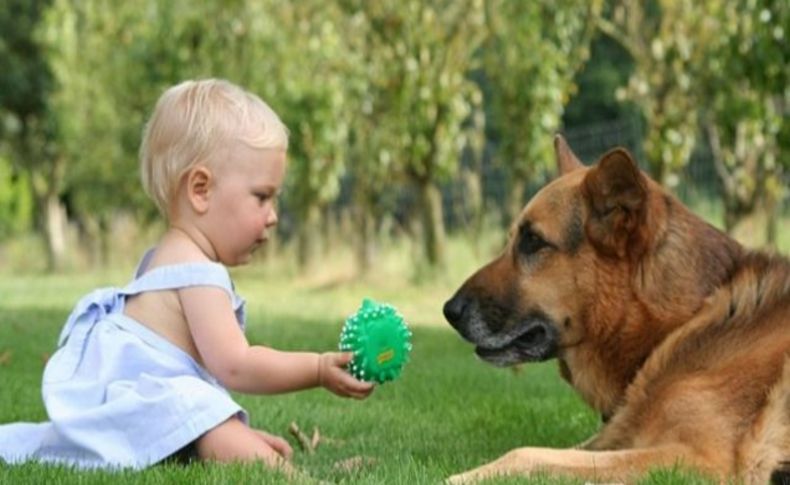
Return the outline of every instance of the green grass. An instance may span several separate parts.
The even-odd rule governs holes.
[[[295,450],[294,463],[314,477],[335,483],[438,483],[447,476],[484,463],[518,446],[568,447],[595,433],[599,420],[561,379],[554,363],[524,366],[519,372],[487,366],[473,356],[472,349],[441,321],[440,306],[475,263],[468,258],[448,271],[449,276],[414,285],[405,278],[394,278],[385,262],[377,275],[362,281],[349,280],[342,270],[316,272],[301,278],[274,264],[234,272],[238,289],[249,301],[249,340],[282,349],[335,349],[341,323],[365,295],[395,304],[413,326],[414,352],[400,380],[380,386],[369,399],[360,402],[338,398],[321,389],[279,396],[235,396],[250,413],[253,425],[288,438]],[[11,356],[0,366],[0,423],[44,420],[46,416],[40,395],[40,379],[46,357],[53,351],[58,332],[76,298],[98,285],[123,284],[127,270],[113,272],[44,276],[0,277],[0,356],[9,351]],[[0,466],[0,483],[212,483],[284,483],[283,477],[261,466],[204,464],[155,466],[142,471],[80,471],[58,466],[30,464],[19,466]],[[313,456],[300,451],[287,429],[292,420],[307,432],[318,426],[322,435],[337,441],[321,445]],[[699,478],[675,469],[650,474],[643,483],[661,484],[699,482]],[[354,456],[370,457],[374,462],[352,473],[337,471],[332,464]],[[572,480],[540,476],[529,479],[499,479],[494,483],[583,483]]]

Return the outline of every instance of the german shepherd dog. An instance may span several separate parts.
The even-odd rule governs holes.
[[[559,135],[554,142],[560,176],[533,196],[511,228],[505,252],[472,275],[443,307],[444,316],[462,337],[474,344],[477,356],[500,367],[557,358],[561,375],[604,420],[596,436],[574,449],[518,448],[486,465],[450,478],[450,483],[465,483],[497,475],[564,474],[591,480],[633,482],[652,468],[680,465],[720,479],[740,483],[790,483],[790,475],[790,262],[781,256],[749,251],[693,214],[663,188],[639,170],[631,154],[619,147],[608,152],[592,167],[584,167]]]

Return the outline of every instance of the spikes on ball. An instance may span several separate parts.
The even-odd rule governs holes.
[[[399,377],[403,367],[408,361],[412,346],[410,341],[412,334],[406,325],[403,318],[394,307],[388,304],[380,304],[366,298],[358,311],[347,319],[341,332],[339,347],[341,351],[353,352],[354,356],[348,368],[349,372],[358,379],[382,383],[393,380]]]

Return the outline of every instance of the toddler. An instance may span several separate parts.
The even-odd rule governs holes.
[[[94,291],[79,301],[60,335],[59,348],[46,365],[43,378],[43,397],[50,422],[36,424],[18,423],[0,426],[0,457],[10,463],[33,459],[92,467],[146,467],[169,457],[186,455],[205,460],[228,461],[261,460],[290,474],[294,472],[287,461],[293,451],[284,439],[249,427],[247,414],[231,397],[225,389],[254,394],[282,393],[322,386],[340,396],[363,399],[371,393],[374,385],[355,379],[343,369],[353,355],[346,353],[285,352],[248,343],[244,334],[244,302],[235,292],[226,267],[247,264],[255,250],[265,243],[277,223],[276,200],[286,171],[287,130],[273,110],[258,97],[224,80],[186,81],[165,91],[144,131],[140,154],[143,186],[166,218],[169,227],[157,246],[144,255],[133,280],[124,288],[107,288]]]

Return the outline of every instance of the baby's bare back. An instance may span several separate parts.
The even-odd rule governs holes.
[[[201,359],[193,340],[176,290],[146,292],[128,297],[124,309],[124,314],[155,332],[193,357],[198,363],[202,363]]]

